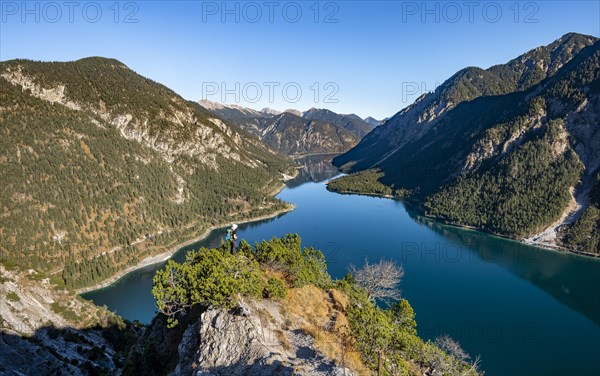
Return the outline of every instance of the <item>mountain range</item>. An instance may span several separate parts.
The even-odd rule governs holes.
[[[83,288],[114,280],[132,267],[160,261],[212,227],[271,215],[292,209],[290,205],[272,197],[297,171],[291,159],[265,145],[255,136],[195,102],[187,101],[165,86],[141,76],[117,60],[95,57],[69,62],[40,62],[17,60],[0,62],[0,179],[2,183],[0,201],[0,374],[70,375],[147,374],[185,375],[198,372],[194,352],[210,356],[214,367],[202,359],[206,372],[266,374],[296,373],[294,366],[340,374],[349,372],[314,343],[311,334],[297,335],[306,328],[304,317],[268,324],[281,339],[266,348],[256,338],[264,338],[265,332],[252,325],[265,323],[260,304],[279,312],[280,305],[272,300],[258,298],[245,324],[236,331],[240,316],[225,309],[217,315],[231,321],[223,332],[210,336],[210,343],[199,343],[198,333],[191,333],[204,320],[204,327],[212,326],[213,318],[197,316],[207,307],[197,307],[181,320],[190,325],[178,330],[169,330],[159,314],[152,326],[124,321],[121,317],[76,295]],[[258,112],[236,108],[250,117],[274,117],[278,127],[293,132],[298,123],[315,130],[306,130],[302,148],[292,149],[297,152],[346,149],[357,142],[358,119],[348,119],[348,132],[338,125],[303,118],[294,110],[279,113],[268,109]],[[328,293],[313,286],[306,286],[310,300],[300,296],[297,304],[281,308],[306,309],[306,302],[332,310],[338,303],[330,302]],[[291,344],[290,353],[305,352],[283,365],[275,352]],[[330,321],[330,316],[320,310],[305,316]],[[324,144],[319,131],[341,135]],[[240,253],[238,259],[259,264]],[[233,351],[229,343],[237,343],[240,352]],[[358,360],[355,366],[367,370]],[[288,335],[298,339],[289,343]],[[346,320],[340,313],[333,317]],[[305,255],[298,245],[298,255]]]
[[[361,138],[378,125],[375,119],[367,121],[354,114],[346,115],[338,114],[326,109],[319,109],[313,108],[303,113],[291,109],[281,112],[267,108],[259,111],[235,105],[222,104],[201,99],[200,105],[225,120],[256,136],[268,146],[287,155],[297,156],[307,154],[338,153],[346,151],[357,144]]]
[[[186,100],[164,86],[139,75],[117,60],[95,57],[65,63],[16,60],[0,62],[0,177],[2,181],[0,243],[0,373],[51,374],[267,374],[296,373],[365,374],[379,370],[382,363],[403,374],[479,374],[477,367],[466,364],[464,352],[452,341],[453,353],[417,338],[413,310],[404,299],[385,312],[372,302],[352,276],[333,283],[326,272],[326,261],[321,251],[302,247],[298,236],[290,234],[254,245],[240,242],[240,252],[233,256],[223,248],[191,252],[183,264],[170,262],[160,274],[157,307],[174,297],[196,301],[180,318],[179,326],[170,330],[165,315],[158,315],[149,326],[129,322],[75,295],[75,289],[94,285],[153,255],[160,261],[181,243],[217,225],[277,213],[291,208],[271,196],[297,172],[287,155],[344,152],[333,163],[350,174],[328,183],[334,191],[372,193],[400,197],[443,222],[483,229],[493,233],[593,255],[600,253],[600,42],[594,37],[569,33],[553,43],[528,52],[504,64],[485,69],[470,67],[458,72],[438,88],[383,122],[319,109],[277,111]],[[321,181],[337,173],[323,163],[329,156],[312,160],[317,172],[301,171],[292,185],[303,180]],[[204,293],[216,301],[242,300],[234,309],[197,304]]]
[[[380,189],[381,184],[390,188],[394,194],[419,203],[426,214],[453,224],[476,227],[501,235],[519,238],[545,245],[592,253],[600,253],[598,238],[600,224],[593,198],[590,206],[590,192],[596,192],[600,162],[600,82],[599,43],[596,37],[570,33],[547,45],[532,50],[506,63],[486,69],[468,67],[456,73],[433,92],[425,94],[364,137],[359,144],[345,154],[334,159],[334,163],[347,173],[356,173],[329,185],[331,190],[348,191]],[[570,233],[573,228],[580,229],[578,237]]]

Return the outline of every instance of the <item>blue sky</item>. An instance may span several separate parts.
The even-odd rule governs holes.
[[[600,2],[594,1],[270,1],[79,1],[29,2],[1,0],[0,5],[0,61],[21,58],[48,61],[68,61],[90,56],[115,57],[137,72],[169,87],[187,99],[223,101],[259,109],[264,107],[305,110],[311,107],[329,108],[337,112],[382,118],[392,115],[409,104],[425,91],[432,90],[458,70],[467,66],[487,67],[507,61],[530,49],[549,43],[568,32],[600,36]]]

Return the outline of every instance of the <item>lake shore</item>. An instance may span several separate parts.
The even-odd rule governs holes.
[[[373,197],[384,198],[398,200],[402,201],[402,198],[400,197],[387,194],[371,193],[367,193],[352,191],[345,190],[343,191],[339,191],[328,188],[330,187],[327,185],[328,181],[326,182],[326,189],[330,192],[339,194],[356,195],[366,196]]]
[[[558,245],[536,240],[532,240],[531,238],[517,238],[504,235],[473,226],[459,224],[445,221],[441,218],[430,216],[420,213],[423,217],[443,225],[458,228],[465,230],[476,231],[491,236],[517,242],[521,244],[543,249],[547,251],[554,251],[554,252],[570,254],[598,259],[600,255],[575,250]],[[408,204],[412,209],[417,210],[415,207]]]
[[[423,213],[417,203],[413,202],[408,202],[397,196],[374,193],[367,193],[348,191],[338,191],[331,189],[327,185],[327,190],[331,193],[366,196],[391,199],[401,201],[408,207],[417,212],[423,217],[437,222],[443,225],[448,226],[485,233],[485,234],[501,238],[518,242],[525,245],[561,253],[566,253],[599,259],[600,255],[574,250],[558,245],[536,240],[529,238],[519,239],[488,231],[484,229],[471,226],[448,222],[436,217],[429,216]]]
[[[316,156],[337,156],[343,154],[343,152],[333,152],[325,153],[327,152],[323,152],[319,153],[313,153],[299,154],[295,154],[290,157],[295,160],[300,159],[307,157]]]
[[[147,257],[138,263],[117,273],[105,280],[93,285],[75,290],[78,295],[107,287],[116,282],[126,275],[136,270],[163,262],[167,260],[181,248],[202,240],[207,237],[210,233],[216,229],[232,225],[234,222],[228,222],[209,227],[198,236],[173,246],[167,251],[151,256]],[[288,204],[288,207],[267,215],[263,215],[236,222],[238,224],[254,222],[276,217],[284,213],[292,211],[296,208],[296,204]],[[286,185],[282,184],[270,193],[275,197]]]

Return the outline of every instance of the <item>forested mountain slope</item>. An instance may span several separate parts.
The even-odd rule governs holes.
[[[497,65],[485,70],[477,67],[470,67],[460,70],[441,85],[433,92],[424,94],[411,105],[399,112],[362,139],[358,145],[334,161],[339,166],[343,166],[345,171],[352,172],[375,167],[383,160],[407,143],[424,135],[451,110],[463,102],[472,100],[478,97],[500,95],[525,90],[553,75],[582,49],[594,43],[598,38],[579,34],[569,33],[549,45],[536,48],[504,64]]]
[[[237,220],[282,209],[285,204],[270,197],[270,192],[279,184],[282,173],[290,173],[291,162],[267,148],[256,138],[244,135],[194,102],[188,102],[166,87],[140,76],[115,59],[88,58],[73,62],[52,63],[15,60],[0,63],[0,177],[3,187],[0,193],[1,215],[0,237],[3,263],[46,271],[59,271],[64,267],[63,277],[67,284],[75,286],[88,285],[172,244],[194,236],[211,225],[232,219]]]
[[[375,127],[365,119],[364,120],[355,114],[343,115],[345,114],[338,114],[330,110],[324,109],[311,108],[303,113],[302,117],[309,120],[314,120],[329,123],[345,129],[362,138],[372,130]],[[377,121],[371,118],[370,119],[375,122]]]
[[[581,50],[568,61],[557,64],[556,59],[576,50],[579,42],[592,39],[584,36],[567,35],[549,46],[524,55],[540,60],[533,66],[545,66],[548,77],[531,86],[532,80],[513,80],[512,92],[501,95],[483,95],[450,108],[411,138],[399,138],[400,146],[390,147],[385,141],[369,144],[386,152],[376,164],[370,164],[373,156],[360,146],[333,161],[351,171],[369,166],[375,171],[376,182],[385,184],[404,197],[411,197],[423,203],[426,213],[451,223],[476,227],[507,236],[521,238],[534,235],[552,227],[544,241],[553,246],[561,242],[555,232],[567,229],[585,208],[590,185],[600,163],[600,46],[598,42]],[[419,127],[413,123],[393,129],[389,122],[380,127],[399,134],[405,129]],[[348,179],[342,179],[329,187],[335,190],[349,190]],[[539,51],[553,51],[549,63]],[[373,137],[375,130],[365,138]],[[597,247],[592,252],[600,253]]]

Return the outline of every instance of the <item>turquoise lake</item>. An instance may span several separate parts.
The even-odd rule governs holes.
[[[403,265],[405,272],[401,285],[402,294],[415,309],[418,335],[429,340],[446,333],[458,341],[471,356],[481,355],[485,375],[538,375],[543,376],[600,375],[600,260],[546,250],[468,230],[445,226],[423,218],[407,209],[402,202],[389,199],[354,195],[342,195],[328,192],[323,181],[337,173],[325,157],[304,158],[306,168],[276,197],[297,205],[297,209],[273,219],[240,225],[237,235],[251,243],[290,233],[299,233],[305,245],[321,249],[327,258],[329,272],[336,278],[343,277],[349,265],[362,265],[366,257],[371,261],[392,259]],[[99,305],[105,305],[127,319],[150,323],[156,309],[150,291],[154,272],[165,264],[158,264],[132,272],[109,287],[83,295]],[[217,229],[202,241],[181,249],[173,258],[182,261],[187,250],[218,245],[225,235],[225,229]]]

